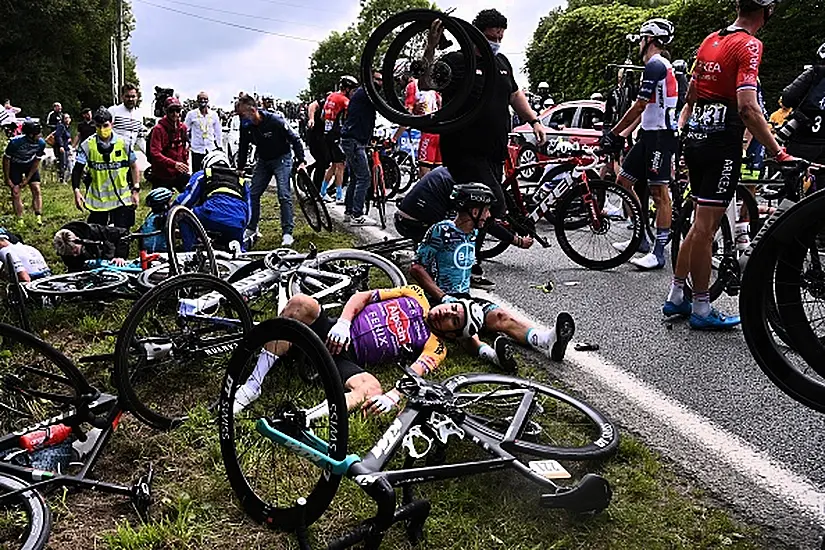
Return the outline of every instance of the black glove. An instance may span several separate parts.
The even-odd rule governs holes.
[[[603,150],[607,152],[618,152],[622,150],[625,144],[625,138],[616,134],[611,131],[607,131],[600,139],[600,145]]]

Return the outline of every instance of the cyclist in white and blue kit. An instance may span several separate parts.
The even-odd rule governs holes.
[[[646,255],[630,261],[642,270],[662,269],[665,264],[665,246],[669,237],[672,213],[669,186],[678,149],[677,121],[678,115],[676,110],[679,97],[678,83],[672,65],[664,55],[664,47],[672,41],[674,36],[674,26],[668,20],[657,18],[648,21],[643,24],[638,35],[631,35],[627,38],[639,43],[640,54],[645,61],[645,69],[637,100],[614,128],[603,137],[602,144],[606,150],[619,150],[625,145],[621,133],[634,125],[641,117],[641,128],[636,143],[625,158],[617,181],[630,191],[636,183],[647,183],[656,207],[656,242],[652,251],[644,235],[638,250]],[[628,242],[614,243],[615,248],[622,250],[629,246]]]

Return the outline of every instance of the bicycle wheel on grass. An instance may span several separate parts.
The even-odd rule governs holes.
[[[635,197],[620,185],[602,180],[590,180],[586,183],[582,182],[562,196],[556,208],[555,215],[557,222],[554,227],[556,237],[562,250],[574,262],[588,269],[597,270],[611,269],[625,263],[632,257],[641,241],[643,232],[641,208]],[[624,220],[616,220],[610,215],[609,208],[618,208],[628,213],[633,225],[629,230]],[[625,250],[620,251],[613,247],[613,243],[630,240],[630,244]]]
[[[4,268],[4,272],[5,281],[0,277],[0,322],[5,322],[17,326],[26,331],[31,330],[26,293],[21,282],[18,278],[14,268],[14,262],[12,257],[9,253],[6,257]]]
[[[297,170],[292,173],[293,183],[293,189],[296,201],[309,226],[315,231],[318,232],[325,228],[329,231],[331,231],[332,222],[323,200],[315,189],[311,179],[305,170]]]
[[[218,275],[214,251],[210,240],[203,226],[193,212],[184,206],[179,205],[174,207],[168,212],[165,230],[169,263],[170,265],[169,271],[172,276],[182,273],[203,273]]]
[[[114,382],[128,410],[146,423],[158,429],[170,429],[181,423],[193,409],[202,406],[209,408],[214,406],[229,356],[252,326],[251,315],[242,298],[230,284],[210,275],[188,273],[172,278],[150,290],[135,303],[118,335],[115,351]]]
[[[26,286],[26,291],[34,295],[61,297],[70,297],[81,296],[88,297],[95,294],[111,292],[128,283],[129,279],[128,275],[119,271],[104,269],[97,269],[89,271],[85,271],[54,275],[32,281]]]
[[[52,518],[50,509],[41,493],[33,489],[21,493],[15,497],[11,497],[8,502],[0,503],[0,547],[11,550],[40,550],[46,547],[50,534],[52,523]],[[3,494],[25,488],[30,485],[15,477],[0,473],[0,498]]]
[[[305,325],[295,320],[278,318],[266,321],[254,328],[232,356],[220,394],[219,407],[219,432],[222,457],[231,486],[244,509],[252,519],[274,528],[293,530],[303,521],[306,526],[313,523],[324,513],[335,495],[342,476],[322,470],[294,451],[267,438],[264,422],[338,460],[345,459],[348,442],[348,419],[344,390],[337,368],[320,338]],[[266,346],[281,356],[262,379],[260,397],[235,414],[234,408],[237,389],[247,382],[258,364],[261,350]],[[314,382],[306,383],[289,364],[297,356],[310,363],[319,374]],[[328,412],[315,414],[310,412],[326,400]],[[303,513],[296,504],[299,498],[306,498]]]
[[[600,412],[586,403],[544,384],[504,375],[488,374],[462,374],[445,380],[444,385],[452,390],[457,405],[466,413],[466,422],[493,438],[502,439],[526,395],[533,393],[524,429],[512,445],[512,453],[555,459],[584,460],[608,457],[618,449],[619,437],[617,428]]]

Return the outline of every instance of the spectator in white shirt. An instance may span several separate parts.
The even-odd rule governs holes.
[[[138,95],[137,87],[134,84],[126,82],[121,89],[121,95],[122,103],[108,109],[113,118],[112,125],[114,132],[124,139],[127,149],[146,151],[145,139],[147,131],[142,121],[142,117],[137,109]]]
[[[184,122],[188,130],[191,150],[192,164],[192,174],[201,170],[204,158],[210,151],[221,148],[222,140],[222,131],[220,118],[216,112],[209,109],[209,97],[205,91],[200,91],[197,97],[198,109],[188,112]]]

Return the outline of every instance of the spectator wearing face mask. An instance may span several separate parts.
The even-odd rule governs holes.
[[[197,97],[198,109],[188,112],[184,122],[188,130],[191,150],[192,164],[192,174],[202,170],[204,157],[210,152],[219,148],[222,141],[222,132],[220,118],[217,113],[209,108],[209,97],[205,91],[200,91]]]

